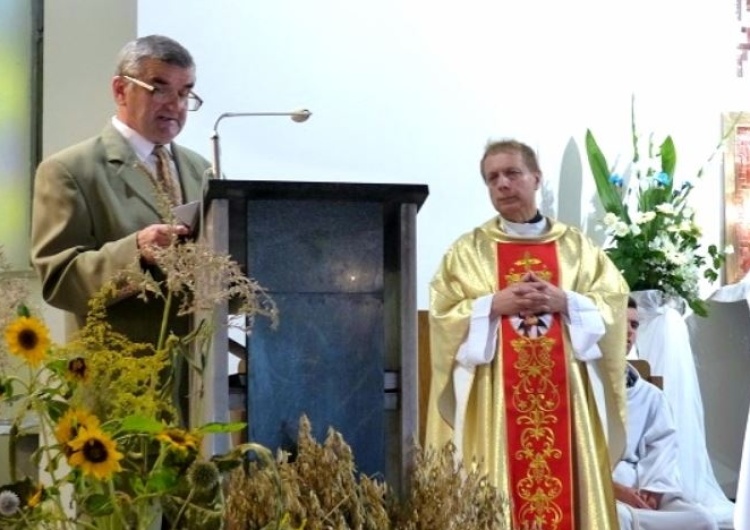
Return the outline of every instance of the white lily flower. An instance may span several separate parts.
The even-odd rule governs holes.
[[[649,222],[656,218],[656,213],[652,211],[646,212],[637,212],[634,216],[634,223],[639,224],[644,224]]]
[[[628,226],[625,222],[621,221],[617,221],[613,228],[614,234],[619,237],[622,237],[628,234],[630,230]]]
[[[603,217],[602,221],[605,227],[609,228],[616,224],[619,220],[619,217],[615,214],[611,212],[609,212]]]
[[[655,207],[658,211],[667,215],[674,215],[675,211],[674,205],[671,203],[661,203]]]
[[[694,227],[693,223],[688,220],[683,220],[680,224],[678,229],[682,232],[690,232],[692,231]]]

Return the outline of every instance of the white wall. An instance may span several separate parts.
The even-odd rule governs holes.
[[[639,120],[646,130],[673,134],[678,150],[678,170],[685,179],[693,176],[713,150],[720,135],[720,112],[748,107],[750,89],[735,78],[734,53],[738,36],[733,3],[636,0],[628,3],[594,0],[515,2],[492,0],[466,0],[460,3],[419,0],[344,1],[337,0],[254,2],[223,0],[139,0],[138,34],[165,33],[181,41],[193,52],[199,69],[196,90],[207,103],[190,121],[180,140],[210,157],[209,136],[218,115],[226,111],[272,111],[308,107],[315,115],[301,126],[282,119],[257,118],[222,121],[222,168],[231,178],[371,182],[427,183],[431,192],[418,218],[418,305],[427,307],[427,285],[445,249],[457,236],[493,215],[476,167],[486,140],[511,135],[537,148],[554,198],[548,210],[556,214],[558,196],[565,221],[586,223],[592,186],[584,153],[580,151],[585,130],[590,127],[611,159],[629,147],[630,94],[636,93]],[[703,199],[697,206],[710,242],[720,242],[721,166],[713,165],[695,194]],[[576,183],[584,182],[584,199]]]
[[[137,2],[127,0],[47,0],[44,6],[43,120],[42,135],[43,156],[47,156],[76,142],[98,133],[116,110],[109,86],[115,69],[115,57],[124,43],[136,37]]]
[[[54,0],[44,2],[44,34],[42,154],[47,156],[78,141],[98,133],[114,113],[114,104],[109,86],[114,72],[116,54],[124,43],[136,37],[137,3],[133,0]],[[45,319],[56,341],[64,341],[64,319],[61,311],[45,306]]]

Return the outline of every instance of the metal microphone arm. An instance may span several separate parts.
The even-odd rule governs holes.
[[[223,179],[224,177],[221,172],[220,161],[220,141],[218,131],[219,124],[224,118],[245,117],[282,116],[288,116],[294,121],[298,123],[304,122],[310,117],[312,113],[306,109],[289,112],[226,112],[222,114],[216,119],[210,139],[212,143],[213,160],[212,169],[213,178]]]

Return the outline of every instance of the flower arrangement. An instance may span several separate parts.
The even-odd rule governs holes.
[[[275,307],[257,283],[243,276],[237,264],[195,242],[176,243],[156,256],[166,279],[158,281],[135,264],[92,299],[87,323],[74,340],[64,345],[54,345],[44,324],[24,303],[29,291],[21,281],[7,277],[0,247],[0,290],[3,300],[0,317],[4,332],[0,346],[0,401],[13,407],[10,441],[10,484],[0,484],[0,527],[11,529],[55,528],[124,529],[161,528],[162,512],[171,528],[223,528],[225,513],[224,474],[244,461],[244,448],[240,446],[223,455],[205,458],[200,451],[203,437],[244,429],[245,423],[213,423],[194,428],[185,428],[173,395],[178,365],[183,358],[191,369],[200,371],[207,363],[205,346],[211,330],[201,324],[187,337],[163,334],[156,345],[136,343],[111,329],[106,320],[107,301],[124,288],[165,298],[164,319],[168,318],[170,305],[179,299],[181,314],[195,314],[231,297],[247,316],[264,315],[276,319]],[[31,459],[48,478],[44,485],[36,479],[18,476],[15,441],[31,432],[39,436],[39,447]]]
[[[634,109],[631,116],[632,160],[622,171],[609,166],[591,131],[586,131],[586,150],[590,167],[595,181],[598,197],[606,213],[602,221],[608,240],[605,251],[622,273],[632,291],[657,289],[668,295],[682,298],[697,315],[707,316],[707,309],[699,294],[699,281],[701,276],[713,282],[718,279],[718,272],[731,248],[720,251],[716,245],[709,245],[704,252],[701,243],[701,228],[695,223],[695,210],[688,205],[688,198],[694,186],[688,181],[675,185],[676,148],[670,135],[657,144],[652,133],[643,139],[637,132]],[[702,177],[702,167],[696,177]]]

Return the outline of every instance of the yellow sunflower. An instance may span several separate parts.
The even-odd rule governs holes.
[[[80,429],[77,437],[68,444],[73,453],[68,457],[68,462],[71,466],[79,468],[86,475],[93,476],[101,480],[106,480],[114,473],[121,470],[119,462],[124,456],[118,451],[116,443],[105,433],[97,427],[89,429],[85,428]]]
[[[184,430],[175,428],[171,428],[164,431],[157,435],[155,439],[167,444],[169,448],[181,454],[186,454],[190,451],[194,451],[197,452],[200,441],[200,437]]]
[[[77,437],[80,430],[85,429],[93,430],[99,427],[99,419],[85,410],[81,409],[74,409],[70,408],[66,412],[56,425],[54,433],[57,440],[60,444],[67,444]]]
[[[76,357],[68,361],[66,375],[67,378],[72,381],[86,382],[88,379],[89,373],[86,361],[83,357]]]
[[[39,319],[32,317],[20,316],[7,326],[5,332],[5,338],[10,352],[25,359],[32,367],[36,367],[43,361],[48,349],[50,345],[49,333],[46,327]]]

